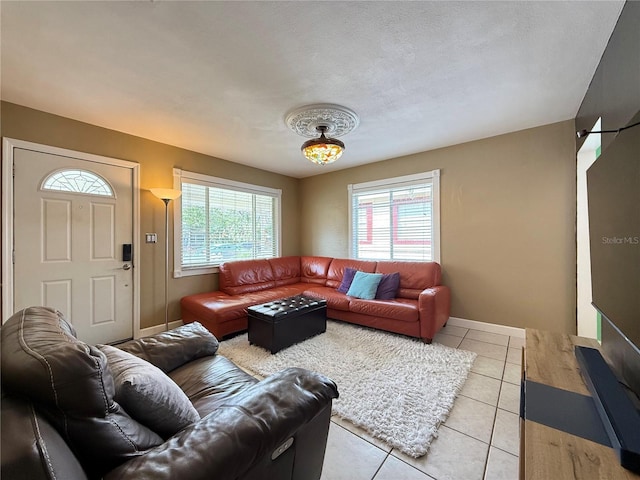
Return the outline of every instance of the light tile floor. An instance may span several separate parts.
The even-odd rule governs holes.
[[[478,354],[466,383],[446,421],[440,428],[428,454],[418,459],[411,458],[373,438],[354,425],[337,417],[332,417],[323,471],[322,480],[514,480],[518,479],[520,367],[523,339],[447,325],[433,341],[452,347],[473,351]]]

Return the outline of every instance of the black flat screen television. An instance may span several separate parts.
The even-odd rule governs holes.
[[[587,178],[593,305],[600,312],[602,320],[602,347],[612,369],[620,381],[628,387],[636,402],[640,397],[640,125],[620,131],[587,172]],[[640,121],[640,110],[628,124],[628,126]]]

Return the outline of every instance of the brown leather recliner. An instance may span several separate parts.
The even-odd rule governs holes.
[[[337,397],[336,385],[324,376],[301,369],[291,368],[260,381],[242,371],[226,358],[215,354],[218,342],[203,326],[192,324],[122,345],[118,355],[124,355],[124,367],[140,362],[127,357],[129,352],[155,365],[159,375],[171,377],[172,389],[177,384],[188,399],[196,417],[173,434],[160,433],[130,414],[116,400],[118,385],[111,356],[103,354],[104,347],[90,346],[76,339],[74,330],[57,311],[41,307],[32,307],[17,313],[2,326],[2,348],[1,479],[42,479],[63,478],[67,480],[99,478],[112,479],[286,479],[307,480],[320,478],[331,412],[332,399]]]

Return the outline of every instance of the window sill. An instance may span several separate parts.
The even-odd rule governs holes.
[[[182,270],[176,269],[173,273],[173,278],[180,278],[188,276],[203,275],[210,274],[219,273],[219,266],[215,265],[216,266],[206,266],[200,267],[186,268]]]

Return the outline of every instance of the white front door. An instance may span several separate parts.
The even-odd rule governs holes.
[[[14,311],[33,305],[49,306],[60,310],[75,328],[79,339],[91,344],[113,342],[133,337],[133,302],[134,298],[133,261],[123,258],[123,244],[133,245],[133,174],[130,168],[15,147],[13,156],[14,166]]]

